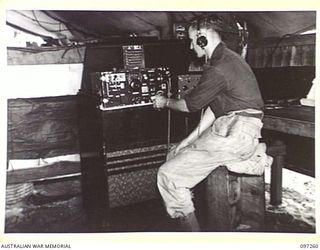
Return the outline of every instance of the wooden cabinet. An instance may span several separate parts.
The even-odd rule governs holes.
[[[105,230],[108,220],[108,209],[114,208],[159,197],[156,185],[156,176],[158,167],[165,161],[168,143],[178,142],[186,136],[186,118],[186,114],[172,112],[170,118],[170,125],[168,121],[168,110],[156,111],[150,106],[126,108],[115,110],[100,110],[96,99],[90,95],[78,94],[79,141],[81,161],[82,183],[84,206],[87,212],[88,220],[94,230],[101,229]],[[195,127],[197,114],[191,117],[195,122],[187,124],[189,128]],[[168,126],[170,126],[170,141],[168,141]]]

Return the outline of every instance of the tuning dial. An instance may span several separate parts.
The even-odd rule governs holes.
[[[132,90],[133,91],[135,92],[140,90],[141,83],[139,79],[132,79],[130,83],[130,86]]]

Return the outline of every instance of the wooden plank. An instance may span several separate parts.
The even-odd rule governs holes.
[[[43,179],[49,178],[66,175],[80,173],[80,165],[79,163],[69,162],[68,164],[64,164],[61,162],[60,162],[47,166],[36,168],[21,169],[19,170],[7,171],[7,184],[12,184],[32,182],[37,181]]]
[[[273,116],[269,115],[265,115],[263,119],[263,124],[264,124],[263,128],[280,132],[296,135],[314,138],[315,134],[315,124],[313,123],[308,122],[304,121],[291,119],[280,117]]]
[[[314,123],[315,119],[315,108],[313,107],[297,105],[293,105],[295,106],[291,106],[285,107],[286,106],[281,107],[278,109],[268,109],[264,111],[265,115],[268,116],[272,116],[282,118],[282,117],[299,121],[303,121],[307,122]]]
[[[303,53],[306,48],[310,46],[295,46],[296,50],[296,52],[295,56],[293,60],[293,64],[291,66],[309,65],[314,65],[314,63],[307,63],[303,62]]]
[[[315,111],[313,107],[296,106],[292,107],[285,107],[278,110],[265,110],[265,116],[263,120],[264,125],[263,128],[289,134],[314,138],[315,134],[315,118],[314,113]],[[282,169],[284,165],[285,149],[285,145],[280,141],[278,141],[273,145],[268,146],[268,153],[274,157],[273,163],[271,169],[271,196],[270,203],[273,205],[277,205],[281,204],[282,196]]]
[[[289,107],[283,107],[279,109],[269,110],[265,110],[265,115],[263,120],[264,126],[263,128],[276,131],[285,133],[290,134],[314,138],[315,134],[315,111],[314,107],[298,106],[291,106]]]
[[[272,65],[272,60],[271,56],[272,48],[263,48],[262,50],[263,52],[261,56],[262,56],[262,65],[260,66],[265,67],[271,67]]]
[[[274,66],[279,67],[281,65],[282,51],[280,48],[278,48],[274,50],[272,60],[272,66]]]
[[[303,46],[302,53],[302,65],[315,65],[315,51],[314,46],[310,45],[306,46]]]
[[[279,66],[286,67],[284,66],[289,66],[290,64],[291,51],[291,47],[289,46],[284,46],[280,48],[281,50],[282,57],[281,61],[281,65]]]

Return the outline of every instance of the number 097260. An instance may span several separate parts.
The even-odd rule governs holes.
[[[318,244],[300,244],[300,248],[303,249],[317,249],[318,248]]]

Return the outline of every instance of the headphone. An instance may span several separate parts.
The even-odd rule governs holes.
[[[196,44],[199,46],[203,49],[207,46],[208,42],[206,35],[202,34],[201,35],[200,26],[201,18],[197,18],[197,37]],[[206,18],[204,18],[203,20],[204,24],[206,22]]]

